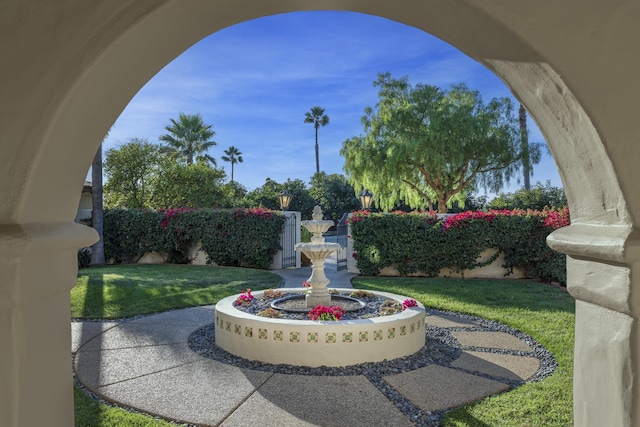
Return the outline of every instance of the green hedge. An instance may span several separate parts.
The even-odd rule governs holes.
[[[219,265],[267,268],[271,265],[274,256],[280,248],[280,241],[283,219],[281,213],[259,208],[230,210],[214,209],[182,209],[165,210],[159,212],[128,209],[109,210],[104,213],[104,231],[105,257],[119,263],[137,262],[145,253],[156,251],[167,254],[167,262],[176,263],[188,263],[188,249],[198,242],[202,242],[202,250],[207,254],[207,262]]]
[[[394,212],[387,214],[371,213],[364,211],[354,213],[350,220],[350,231],[357,265],[363,275],[377,275],[384,267],[396,267],[402,275],[421,272],[429,276],[437,276],[441,269],[449,267],[458,272],[491,264],[503,252],[505,260],[503,266],[509,275],[515,267],[522,268],[528,276],[542,280],[566,283],[566,257],[550,249],[546,244],[546,236],[555,229],[569,224],[569,213],[566,207],[560,210],[533,211],[513,210],[465,212],[440,219],[435,214]],[[483,250],[497,248],[499,253],[482,263],[477,261]]]

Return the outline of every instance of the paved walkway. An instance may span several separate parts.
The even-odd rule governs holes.
[[[188,337],[193,331],[213,322],[214,305],[167,312],[120,322],[72,322],[72,351],[75,355],[74,368],[78,379],[87,389],[106,400],[141,412],[191,425],[206,426],[390,426],[416,426],[382,392],[364,376],[299,376],[243,369],[197,355],[188,346]],[[509,389],[508,382],[528,379],[536,373],[540,365],[538,358],[515,355],[519,352],[532,350],[525,342],[507,333],[484,331],[476,324],[456,317],[431,315],[426,323],[450,330],[463,347],[462,355],[448,366],[433,365],[407,372],[384,377],[384,381],[416,406],[427,412],[444,410],[462,405]],[[283,279],[285,287],[300,287],[300,283],[311,275],[308,268],[276,271]],[[337,273],[329,262],[326,273],[332,282],[330,287],[350,287],[351,275],[345,272]],[[511,354],[494,353],[491,349],[512,350]]]

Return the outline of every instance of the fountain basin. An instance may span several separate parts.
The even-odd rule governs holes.
[[[412,355],[425,345],[425,310],[422,304],[393,315],[357,320],[329,321],[319,322],[315,321],[268,318],[253,315],[237,309],[234,305],[237,295],[222,299],[216,304],[215,317],[215,344],[234,355],[248,359],[274,364],[286,364],[311,367],[327,366],[340,367],[368,362],[377,362]],[[372,292],[374,295],[392,299],[402,303],[407,297],[383,292]],[[287,293],[305,292],[305,288],[280,290]],[[258,298],[262,296],[263,291],[255,291],[254,296]]]
[[[302,313],[307,313],[313,309],[306,305],[305,295],[289,295],[275,300],[269,305],[273,308],[287,312]],[[330,295],[330,306],[339,306],[347,312],[360,310],[366,306],[365,303],[356,299],[342,295]]]

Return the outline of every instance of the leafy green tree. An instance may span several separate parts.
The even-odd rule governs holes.
[[[404,201],[414,208],[432,208],[436,204],[440,213],[445,213],[451,200],[464,199],[464,191],[481,186],[497,193],[517,170],[521,158],[519,131],[509,98],[493,99],[486,105],[477,91],[470,90],[463,84],[455,85],[447,92],[435,86],[419,84],[412,87],[405,78],[393,79],[389,73],[379,74],[374,86],[379,88],[379,101],[375,108],[367,107],[362,118],[365,134],[344,141],[341,153],[345,158],[345,169],[354,188],[369,188],[373,193],[379,206],[386,210],[391,209],[397,201]]]
[[[318,106],[315,106],[311,108],[310,112],[306,112],[305,115],[304,123],[309,123],[314,125],[315,133],[315,146],[316,168],[316,173],[320,173],[319,160],[318,130],[321,126],[323,127],[329,124],[329,117],[324,114],[326,110]]]
[[[221,205],[221,207],[230,208],[247,207],[251,207],[245,205],[245,198],[248,192],[248,190],[243,185],[239,183],[234,181],[230,181],[222,186],[222,190],[224,194],[224,201]]]
[[[561,188],[552,186],[550,180],[544,185],[538,182],[529,190],[523,188],[513,193],[502,193],[488,203],[487,207],[491,209],[525,209],[542,210],[546,208],[560,209],[567,206],[567,200],[563,189]]]
[[[203,162],[185,165],[180,163],[164,160],[161,164],[161,173],[156,176],[153,195],[150,203],[152,208],[157,209],[180,208],[202,208],[219,207],[225,203],[225,194],[223,187],[226,176],[223,170],[214,168]]]
[[[116,148],[109,149],[105,154],[104,169],[105,180],[104,191],[105,206],[109,208],[149,208],[151,195],[153,190],[153,182],[158,172],[158,163],[161,156],[158,146],[149,142],[145,139],[132,138],[126,143]]]
[[[231,182],[235,181],[234,180],[234,165],[237,163],[242,163],[243,161],[242,155],[243,153],[239,151],[239,149],[234,146],[230,146],[228,150],[224,150],[226,156],[222,156],[221,159],[226,162],[231,162]]]
[[[160,140],[167,144],[162,147],[162,151],[170,154],[173,158],[186,161],[187,166],[193,164],[195,160],[204,160],[209,161],[215,166],[217,161],[207,153],[208,149],[218,144],[210,139],[216,134],[212,129],[212,125],[205,125],[200,114],[190,115],[179,113],[179,120],[170,119],[171,125],[165,127],[167,134],[160,136]]]
[[[305,184],[302,180],[298,179],[293,180],[289,179],[283,184],[277,182],[268,177],[263,186],[249,192],[245,198],[244,205],[248,207],[263,207],[276,210],[280,210],[278,195],[281,191],[286,190],[290,192],[293,197],[288,210],[301,212],[302,218],[310,218],[315,203],[314,199],[310,196]]]
[[[360,208],[360,202],[353,187],[349,183],[346,177],[340,174],[335,174],[327,175],[325,172],[315,173],[311,179],[309,193],[316,203],[321,206],[326,219],[332,219],[336,226],[344,213],[351,212]]]

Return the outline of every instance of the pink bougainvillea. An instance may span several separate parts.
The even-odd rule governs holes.
[[[551,228],[555,229],[571,225],[570,224],[570,216],[568,207],[559,210],[547,211],[547,215],[544,221],[544,225]]]
[[[257,207],[255,208],[237,209],[233,212],[233,216],[236,217],[261,216],[271,219],[274,217],[274,212],[266,208]]]
[[[544,225],[555,229],[570,225],[570,217],[568,207],[558,210],[550,210],[546,209],[541,211],[517,209],[510,210],[506,209],[500,210],[491,210],[486,212],[482,211],[468,211],[453,215],[447,217],[443,224],[443,229],[447,230],[453,227],[456,228],[461,226],[466,222],[477,219],[482,219],[491,222],[498,216],[525,216],[538,217],[544,219]]]
[[[163,213],[164,220],[161,223],[161,227],[164,228],[168,227],[171,219],[172,218],[181,213],[190,212],[196,210],[195,208],[169,208],[171,209],[161,210],[159,211]]]

